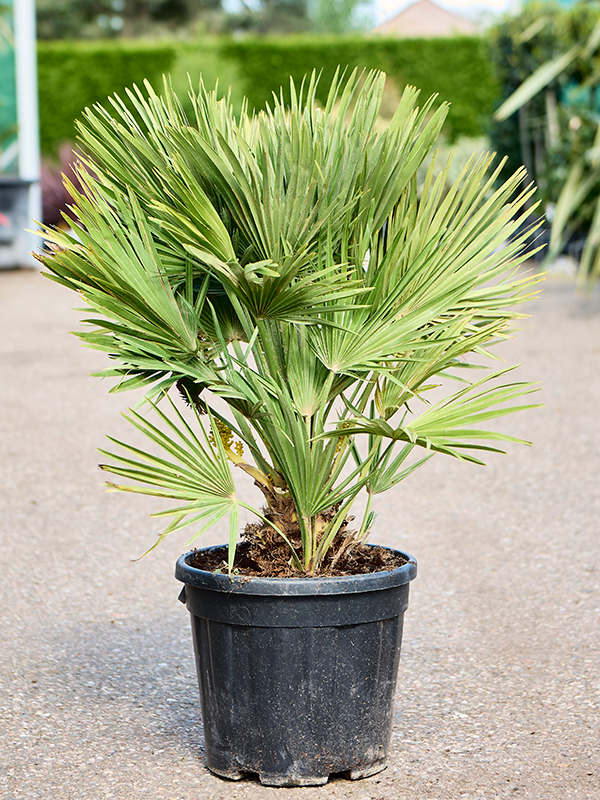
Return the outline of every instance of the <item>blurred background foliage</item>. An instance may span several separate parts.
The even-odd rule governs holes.
[[[598,54],[589,57],[574,59],[557,77],[505,121],[491,121],[488,131],[494,149],[510,156],[509,172],[514,162],[523,164],[537,184],[542,198],[547,202],[556,199],[557,188],[565,179],[569,164],[577,158],[586,140],[593,139],[600,116],[600,92],[594,80],[590,85],[589,80],[598,70],[600,63]],[[518,15],[508,17],[489,29],[487,35],[489,50],[500,90],[498,105],[512,95],[519,86],[540,67],[565,52],[590,35],[600,16],[600,3],[583,1],[570,8],[563,8],[558,3],[532,2]]]
[[[223,94],[231,87],[233,103],[238,109],[245,94],[253,108],[261,108],[281,86],[286,94],[290,74],[297,80],[314,69],[323,71],[322,86],[328,85],[337,64],[382,69],[389,75],[385,98],[390,114],[405,83],[415,84],[426,98],[434,92],[452,103],[441,148],[457,145],[459,167],[473,143],[479,149],[487,146],[509,157],[502,179],[522,164],[538,186],[538,198],[550,217],[574,165],[597,153],[600,116],[600,58],[596,50],[579,53],[538,92],[501,123],[492,114],[531,74],[588,38],[600,16],[600,2],[576,2],[570,9],[553,2],[529,1],[519,13],[503,16],[477,36],[427,39],[392,39],[367,35],[372,25],[371,4],[360,0],[37,0],[40,107],[43,153],[54,167],[65,158],[64,142],[74,139],[73,121],[86,107],[147,78],[156,89],[167,72],[185,105],[190,79],[196,87],[201,73],[208,86],[218,81]],[[563,244],[577,256],[593,222],[600,183],[600,169],[597,184],[581,199]]]
[[[38,37],[42,39],[87,38],[111,38],[163,34],[176,31],[205,16],[208,21],[212,15],[218,16],[221,11],[221,0],[36,0]]]
[[[451,140],[482,135],[493,110],[498,89],[483,42],[477,37],[402,40],[379,37],[294,35],[289,37],[204,37],[200,40],[134,39],[40,41],[38,48],[39,91],[42,152],[49,157],[57,153],[61,143],[74,137],[74,120],[86,106],[105,101],[108,95],[146,79],[159,90],[163,74],[170,74],[176,91],[190,113],[188,73],[195,88],[201,74],[206,85],[213,86],[218,79],[223,93],[231,86],[234,105],[240,107],[243,96],[247,96],[251,107],[259,109],[282,87],[287,94],[290,74],[298,82],[314,69],[323,72],[322,91],[328,86],[338,65],[383,69],[388,74],[387,103],[392,105],[406,83],[418,86],[425,99],[436,92],[451,105],[445,132]]]
[[[156,35],[243,32],[266,33],[321,32],[340,33],[356,30],[368,30],[372,25],[371,4],[364,0],[240,0],[236,2],[217,0],[37,0],[38,37],[42,39],[73,38],[111,38]]]
[[[146,42],[133,39],[113,41],[67,41],[41,42],[38,47],[38,74],[40,125],[42,152],[49,157],[55,154],[63,142],[74,139],[75,134],[74,121],[86,107],[100,101],[106,104],[106,97],[116,92],[122,93],[124,88],[133,84],[141,85],[145,78],[158,87],[162,75],[170,72],[174,65],[177,50],[169,41]]]
[[[600,271],[600,164],[598,148],[600,144],[600,4],[596,2],[581,2],[568,9],[548,2],[531,2],[520,14],[505,19],[490,29],[487,36],[495,74],[501,87],[500,106],[489,129],[492,147],[510,156],[509,165],[519,161],[526,167],[530,180],[535,181],[548,223],[544,236],[549,262],[565,251],[580,264],[579,277],[582,285],[596,278]]]
[[[453,139],[463,136],[477,136],[482,133],[493,110],[498,90],[484,45],[478,37],[401,39],[363,36],[341,37],[294,36],[285,38],[263,37],[248,37],[224,41],[222,49],[223,56],[234,63],[244,91],[253,107],[259,108],[269,101],[272,93],[281,86],[287,98],[290,74],[297,83],[314,68],[324,72],[316,95],[324,104],[326,90],[338,65],[381,69],[387,73],[390,92],[393,85],[400,92],[407,83],[419,87],[424,99],[435,93],[451,104],[446,124],[446,134]]]

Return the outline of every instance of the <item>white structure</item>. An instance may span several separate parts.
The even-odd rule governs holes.
[[[13,0],[17,118],[18,170],[16,174],[0,174],[0,198],[2,215],[0,233],[0,268],[23,267],[35,267],[37,263],[30,254],[35,249],[39,247],[41,240],[35,234],[29,233],[24,229],[36,229],[35,220],[41,220],[42,212],[40,178],[40,161],[35,17],[35,0]]]

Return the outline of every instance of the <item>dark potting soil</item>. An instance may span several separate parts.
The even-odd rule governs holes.
[[[356,544],[343,553],[334,564],[335,552],[328,554],[323,561],[318,573],[311,575],[306,572],[300,572],[290,565],[290,552],[287,545],[271,542],[269,548],[262,548],[254,541],[243,541],[237,545],[233,570],[235,574],[250,577],[279,578],[309,577],[330,577],[365,574],[399,568],[406,563],[406,559],[387,548],[362,544]],[[191,566],[205,571],[226,573],[228,550],[226,545],[209,550],[196,550],[188,562]]]

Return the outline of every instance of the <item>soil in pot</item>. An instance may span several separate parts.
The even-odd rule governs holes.
[[[330,555],[324,560],[322,569],[319,570],[319,577],[333,577],[366,574],[382,571],[389,571],[405,565],[406,561],[400,554],[383,547],[359,543],[344,553],[336,563],[332,564],[334,556]],[[234,574],[251,577],[305,577],[307,573],[299,572],[289,565],[289,550],[285,544],[277,542],[268,548],[257,546],[254,542],[245,541],[237,546],[234,564]],[[196,550],[189,562],[190,566],[209,572],[227,572],[227,546],[207,550]]]

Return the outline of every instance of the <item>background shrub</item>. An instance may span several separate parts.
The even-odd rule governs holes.
[[[134,83],[141,85],[145,77],[155,86],[160,84],[162,74],[170,71],[177,56],[174,43],[154,43],[114,41],[82,42],[38,42],[38,69],[41,141],[42,152],[47,155],[56,155],[62,142],[75,140],[74,120],[80,116],[83,109],[97,102],[105,103],[107,97],[115,92],[123,94],[124,88]]]
[[[105,103],[107,97],[147,78],[159,90],[163,73],[171,73],[175,90],[187,106],[188,72],[195,87],[201,71],[209,88],[219,79],[221,92],[225,93],[231,83],[234,106],[239,108],[243,94],[248,96],[251,107],[261,108],[282,85],[287,92],[290,73],[298,82],[315,68],[324,72],[319,89],[324,96],[337,65],[376,68],[386,71],[399,91],[407,82],[420,88],[425,99],[435,92],[452,103],[445,132],[451,137],[480,135],[485,128],[487,117],[493,109],[497,88],[482,41],[476,37],[406,40],[354,37],[324,37],[248,38],[241,40],[207,38],[192,42],[164,39],[155,41],[115,40],[39,42],[38,50],[41,138],[43,154],[56,157],[61,143],[75,140],[74,121],[85,107],[97,102]]]
[[[244,93],[248,96],[251,107],[260,108],[271,99],[272,93],[283,86],[285,97],[289,86],[289,74],[297,82],[314,69],[323,71],[319,99],[324,102],[327,90],[337,65],[383,69],[400,90],[408,83],[420,88],[424,98],[439,92],[440,98],[451,103],[446,130],[453,139],[460,135],[477,136],[482,133],[493,110],[498,90],[485,47],[480,38],[470,37],[403,40],[378,37],[322,37],[288,37],[284,39],[263,38],[232,40],[223,44],[223,54],[235,62]]]

